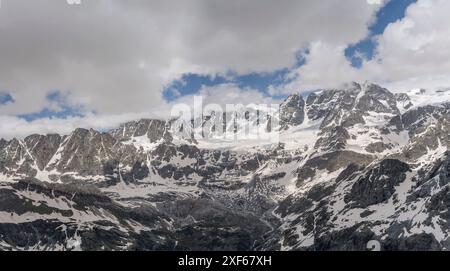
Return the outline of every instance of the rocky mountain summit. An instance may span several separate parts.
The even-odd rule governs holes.
[[[368,241],[378,241],[382,250],[450,250],[450,104],[423,90],[395,94],[377,85],[354,83],[343,89],[321,90],[305,97],[295,94],[290,96],[281,104],[278,112],[256,110],[240,114],[212,113],[197,121],[187,122],[144,119],[124,124],[108,132],[78,129],[67,135],[31,135],[23,139],[0,140],[0,250],[366,250]],[[255,127],[267,134],[277,133],[279,142],[260,141],[253,139],[224,140],[217,132],[221,129],[238,136],[243,127],[251,131]],[[268,125],[276,118],[279,127]],[[193,136],[200,131],[204,139]]]

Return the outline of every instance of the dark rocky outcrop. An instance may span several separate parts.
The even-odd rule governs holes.
[[[359,178],[353,186],[350,193],[345,196],[346,202],[351,202],[356,206],[364,208],[374,204],[382,203],[389,199],[393,195],[396,186],[397,186],[405,180],[406,176],[406,172],[410,171],[409,165],[398,160],[388,159],[382,161],[377,165],[369,170],[365,175]]]

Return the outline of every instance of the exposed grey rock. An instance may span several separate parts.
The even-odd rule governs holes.
[[[405,180],[406,174],[410,169],[409,165],[397,160],[387,159],[382,161],[377,165],[369,170],[364,176],[360,177],[356,183],[353,186],[350,193],[345,196],[346,202],[352,202],[357,206],[363,208],[375,204],[381,203],[389,199],[393,194],[395,190],[395,186],[397,186]]]
[[[400,113],[397,107],[397,99],[395,95],[386,89],[374,84],[366,84],[362,87],[363,95],[358,98],[356,108],[363,112],[371,111],[378,113],[389,113],[397,115]]]
[[[371,143],[364,149],[368,152],[373,153],[381,153],[387,150],[392,148],[393,146],[390,144],[386,144],[383,142],[374,142],[376,143]]]
[[[24,139],[26,145],[29,153],[32,157],[40,170],[44,170],[46,166],[47,166],[51,159],[56,153],[61,143],[62,139],[60,135],[56,134],[46,135],[47,136],[39,135],[33,135],[28,137]]]
[[[133,137],[138,137],[145,136],[149,138],[151,142],[156,142],[160,140],[164,140],[165,142],[169,142],[172,140],[172,136],[170,133],[170,123],[165,121],[150,119],[142,119],[138,121],[129,122],[122,125],[117,129],[111,131],[110,134],[115,138],[122,141],[131,139]]]
[[[293,94],[286,99],[280,106],[280,123],[281,129],[287,129],[291,126],[296,126],[302,124],[305,118],[305,111],[304,113],[305,106],[305,102],[301,96],[297,94]]]
[[[362,166],[367,164],[373,161],[374,157],[367,155],[349,151],[339,151],[337,152],[329,153],[309,159],[304,165],[297,171],[298,177],[297,185],[301,185],[304,181],[315,176],[315,172],[318,170],[326,170],[330,172],[333,172],[346,167],[352,164],[357,164]]]
[[[308,97],[306,103],[308,109],[307,114],[309,119],[316,120],[324,118],[328,113],[334,106],[336,102],[335,97],[337,91],[325,91],[319,94],[311,93]]]
[[[399,105],[402,109],[406,110],[410,109],[413,105],[413,104],[409,96],[405,93],[397,93],[396,92],[395,97]]]
[[[103,174],[103,163],[110,157],[114,159],[117,154],[114,151],[113,147],[116,141],[112,136],[106,133],[101,133],[94,130],[76,129],[65,141],[63,150],[61,153],[61,158],[55,166],[56,169],[60,172],[77,172],[82,175],[89,175],[94,176]],[[48,167],[52,168],[53,164]]]
[[[385,89],[373,84],[366,83],[362,85],[354,83],[342,90],[326,90],[309,96],[306,103],[307,107],[308,117],[313,120],[323,118],[321,125],[321,130],[315,148],[325,151],[334,151],[341,150],[345,148],[350,137],[348,130],[356,125],[366,125],[365,117],[383,114],[387,121],[395,116],[399,116],[400,112],[397,106],[397,101],[395,95]],[[380,127],[380,135],[384,132],[382,127]]]

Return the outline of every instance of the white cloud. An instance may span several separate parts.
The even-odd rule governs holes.
[[[0,138],[10,139],[15,138],[23,138],[29,135],[38,133],[39,134],[49,134],[58,133],[63,135],[71,133],[75,128],[91,128],[104,131],[116,127],[124,122],[146,117],[147,116],[142,114],[100,115],[89,114],[84,117],[71,117],[64,119],[53,118],[51,119],[38,119],[33,121],[29,121],[13,116],[0,116]]]
[[[227,104],[265,104],[269,105],[274,104],[278,104],[280,101],[265,96],[255,89],[242,89],[238,86],[234,84],[222,84],[212,87],[204,87],[196,94],[184,96],[175,102],[169,103],[164,103],[154,108],[153,112],[143,113],[98,114],[89,113],[82,117],[54,118],[46,118],[29,121],[14,116],[0,115],[0,138],[11,139],[15,137],[22,138],[32,134],[46,134],[50,133],[69,134],[76,128],[91,128],[102,131],[106,131],[116,127],[125,122],[143,118],[167,118],[170,114],[172,107],[181,103],[185,104],[193,108],[194,104],[194,96],[201,96],[203,99],[203,105],[213,104],[219,104],[224,110]]]
[[[244,89],[240,88],[237,84],[231,83],[227,83],[209,87],[203,86],[198,93],[191,95],[185,96],[171,104],[179,103],[183,103],[189,105],[193,105],[194,96],[201,96],[203,99],[203,104],[218,104],[224,108],[228,104],[241,104],[245,105],[252,104],[264,104],[268,105],[273,104],[278,104],[280,101],[264,95],[259,91],[255,89],[246,88]]]
[[[122,121],[141,116],[161,116],[168,113],[171,105],[164,101],[161,94],[164,87],[182,74],[190,72],[213,75],[233,71],[239,73],[271,71],[294,65],[296,52],[309,48],[305,65],[291,71],[289,78],[294,80],[285,86],[271,88],[271,94],[287,93],[323,87],[333,87],[349,81],[373,81],[400,91],[409,88],[449,87],[450,83],[450,30],[447,17],[450,12],[450,0],[420,0],[409,7],[403,19],[390,24],[380,36],[375,37],[378,45],[374,59],[364,61],[361,69],[354,69],[344,55],[345,48],[368,36],[368,24],[374,21],[374,15],[387,1],[336,0],[320,1],[293,0],[275,1],[264,0],[230,1],[213,0],[155,1],[134,0],[126,1],[85,1],[79,6],[69,6],[62,1],[50,0],[35,1],[17,0],[3,0],[0,16],[0,91],[11,93],[16,102],[0,106],[1,125],[0,136],[25,135],[32,132],[68,131],[77,126],[100,128],[111,127]],[[55,108],[60,105],[50,103],[45,98],[48,92],[57,89],[67,94],[66,102],[75,106],[82,106],[87,112],[94,110],[100,114],[65,120],[39,120],[29,123],[9,115],[37,112],[45,106]],[[226,102],[271,101],[256,90],[242,89],[232,83],[203,89],[199,92],[209,101]],[[192,96],[179,98],[186,102],[192,101]]]
[[[450,72],[450,29],[448,26],[448,15],[450,12],[450,1],[444,0],[420,0],[415,4],[411,5],[407,10],[405,18],[389,25],[385,30],[383,34],[377,37],[378,46],[375,59],[364,64],[365,73],[377,79],[388,81],[399,81],[408,80],[411,78],[424,77],[427,81],[431,77],[441,78],[443,76],[449,76]]]
[[[344,45],[332,45],[319,42],[313,42],[309,48],[309,52],[305,57],[306,64],[294,70],[290,73],[289,77],[295,79],[293,82],[283,87],[283,90],[289,92],[297,92],[301,90],[313,90],[319,88],[330,88],[338,86],[348,82],[358,80],[359,76],[358,71],[352,67],[350,62],[345,57],[344,53],[346,46]]]
[[[450,29],[448,25],[448,15],[450,11],[450,1],[444,0],[421,0],[409,6],[403,19],[389,24],[382,34],[374,38],[377,44],[375,56],[372,60],[363,60],[363,64],[361,69],[354,68],[345,57],[344,51],[346,44],[319,43],[315,42],[310,44],[310,53],[306,58],[306,64],[292,72],[295,79],[284,88],[279,88],[278,91],[287,93],[302,90],[321,88],[336,87],[347,81],[372,81],[394,89],[392,91],[404,91],[410,88],[437,88],[450,86]]]
[[[383,0],[367,0],[367,3],[371,5],[379,5],[383,4]]]
[[[0,108],[0,114],[22,114],[38,111],[47,105],[46,94],[55,89],[70,93],[68,102],[74,105],[81,105],[88,111],[93,110],[105,114],[120,114],[132,112],[148,112],[164,102],[161,93],[164,86],[184,73],[191,72],[207,74],[225,73],[229,71],[240,73],[266,71],[292,66],[295,62],[295,54],[313,40],[343,44],[355,42],[367,34],[367,26],[378,8],[360,0],[330,0],[326,1],[292,0],[275,1],[271,0],[186,0],[182,1],[168,0],[153,1],[135,0],[126,1],[112,0],[82,1],[82,5],[68,5],[64,1],[52,0],[29,1],[25,0],[3,0],[0,12],[0,89],[12,94],[16,102]]]

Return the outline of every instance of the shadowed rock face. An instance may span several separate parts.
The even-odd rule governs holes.
[[[350,193],[345,198],[346,202],[354,202],[355,206],[364,208],[374,204],[382,203],[389,199],[394,193],[396,187],[406,179],[406,172],[410,171],[409,165],[397,160],[388,159],[382,161],[379,166],[371,169],[354,184]]]
[[[399,107],[399,109],[402,109],[407,110],[414,106],[409,96],[405,93],[397,93],[396,92],[395,97],[398,103]]]
[[[60,135],[56,134],[46,135],[47,136],[39,135],[33,135],[28,137],[24,140],[27,147],[30,155],[34,160],[39,170],[44,170],[46,166],[47,166],[51,159],[56,153],[61,143],[62,139]]]
[[[360,87],[363,93],[357,98],[356,103],[357,103],[356,108],[362,112],[366,112],[370,111],[380,113],[389,113],[397,115],[400,113],[397,107],[397,99],[395,95],[387,90],[377,85],[371,84],[366,84]]]
[[[431,117],[438,119],[449,113],[449,109],[445,107],[430,106],[421,107],[416,109],[411,110],[401,115],[401,127],[409,131],[410,135],[421,133],[425,129],[427,128],[426,123],[430,116]]]
[[[22,249],[54,249],[111,250],[123,249],[136,250],[251,250],[262,233],[268,232],[268,226],[260,223],[256,216],[236,213],[220,203],[205,199],[191,199],[171,201],[160,204],[156,208],[149,205],[145,205],[138,207],[125,207],[113,201],[99,190],[92,186],[86,187],[44,184],[28,181],[21,181],[6,189],[0,189],[0,212],[7,212],[10,220],[24,215],[28,212],[33,212],[35,216],[60,215],[65,220],[57,219],[38,219],[33,221],[21,223],[8,223],[1,220],[0,227],[0,233],[4,242],[0,248],[5,249],[11,248]],[[57,208],[49,206],[48,202],[43,199],[39,206],[19,197],[25,193],[40,195],[44,198],[57,198],[66,202],[72,206],[71,210],[62,211]],[[82,214],[97,219],[80,224],[74,218]]]
[[[403,130],[408,132],[410,139],[410,143],[404,148],[403,155],[404,159],[411,160],[415,160],[427,154],[430,150],[434,150],[438,148],[448,148],[450,140],[449,136],[450,132],[450,108],[448,104],[444,104],[441,106],[427,106],[413,109],[394,119],[392,119],[391,124],[396,126],[398,130]]]
[[[109,132],[79,129],[68,135],[32,135],[23,139],[0,140],[0,250],[271,250],[366,250],[368,241],[379,241],[381,250],[435,250],[450,249],[450,240],[444,233],[450,233],[449,164],[450,121],[448,104],[416,107],[407,94],[393,94],[377,85],[353,83],[343,90],[325,90],[305,96],[291,95],[281,104],[279,115],[281,133],[290,136],[289,141],[270,146],[231,149],[206,147],[192,138],[192,127],[183,137],[173,131],[180,128],[177,120],[167,121],[145,119],[126,123]],[[216,131],[213,121],[225,119],[212,114],[203,118],[201,125],[207,127],[208,137]],[[305,139],[292,132],[303,128],[316,130],[306,132],[308,145],[303,144]],[[236,127],[220,123],[232,132]],[[254,122],[249,111],[246,121]]]
[[[114,151],[113,147],[116,141],[110,134],[102,134],[93,130],[77,129],[68,137],[64,143],[64,148],[61,154],[61,158],[56,166],[59,172],[78,172],[82,175],[90,175],[94,176],[103,174],[103,159],[107,157],[113,157],[117,154]]]
[[[367,152],[372,153],[381,153],[393,147],[392,144],[387,144],[383,142],[373,142],[375,143],[370,143],[365,149]]]
[[[291,126],[296,126],[302,124],[305,118],[305,111],[304,113],[305,106],[305,102],[300,95],[295,94],[286,99],[280,106],[280,123],[281,129],[287,129]]]
[[[339,152],[328,153],[321,156],[315,157],[309,160],[297,171],[298,177],[297,185],[301,185],[303,182],[309,178],[313,179],[316,175],[316,171],[325,170],[331,172],[335,172],[348,166],[352,164],[357,164],[363,166],[368,164],[373,161],[374,157],[371,156],[348,151],[337,151]]]

